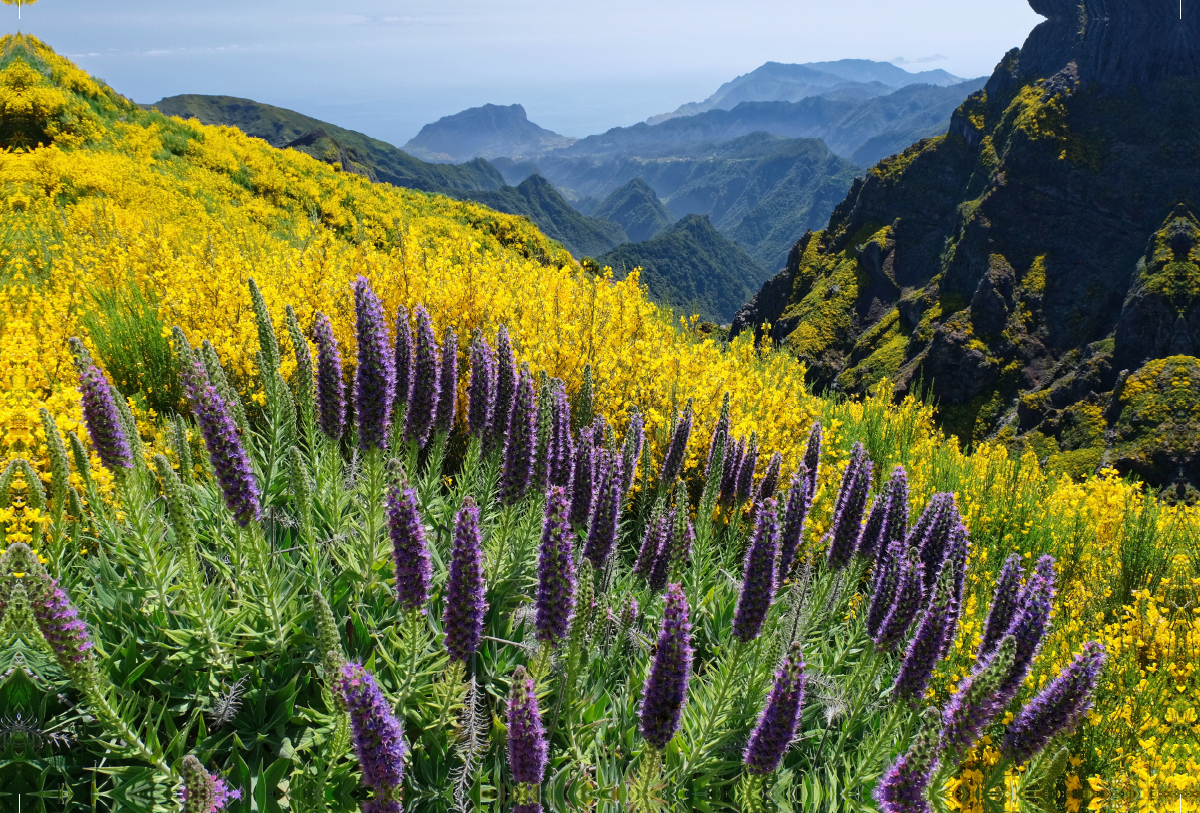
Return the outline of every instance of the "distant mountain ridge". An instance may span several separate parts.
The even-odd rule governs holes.
[[[405,144],[403,149],[421,159],[434,162],[460,162],[477,158],[537,156],[546,152],[570,146],[576,139],[555,133],[530,122],[524,108],[519,104],[504,106],[487,104],[444,117],[433,123],[425,125],[419,133]]]
[[[675,215],[663,205],[654,191],[641,177],[635,177],[614,191],[602,201],[592,214],[596,217],[607,219],[621,226],[628,238],[634,242],[641,242],[649,239],[676,221]]]

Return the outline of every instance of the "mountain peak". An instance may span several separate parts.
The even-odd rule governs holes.
[[[404,149],[419,158],[432,161],[460,162],[478,157],[489,158],[502,156],[515,159],[539,156],[547,151],[568,146],[577,140],[545,129],[529,121],[526,111],[521,104],[504,105],[487,104],[444,117],[433,123],[425,125],[418,135],[405,144]]]
[[[675,221],[674,216],[662,203],[653,189],[639,176],[630,180],[609,195],[593,212],[594,216],[608,219],[620,225],[632,242],[641,242],[651,238]]]

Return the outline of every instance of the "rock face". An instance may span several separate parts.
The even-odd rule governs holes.
[[[1200,14],[1169,0],[1030,0],[1034,10],[1048,19],[1032,31],[1024,46],[1005,55],[982,91],[974,94],[955,112],[949,132],[882,161],[855,183],[823,232],[806,235],[793,249],[786,267],[735,317],[733,332],[771,325],[771,334],[806,360],[817,385],[859,392],[887,377],[904,393],[919,385],[937,397],[946,427],[966,440],[989,438],[1031,446],[1054,465],[1077,474],[1107,463],[1156,483],[1194,483],[1200,472],[1179,387],[1200,385],[1200,294]]]

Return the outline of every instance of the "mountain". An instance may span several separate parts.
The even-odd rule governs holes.
[[[481,107],[471,108],[443,118],[422,128],[418,135],[405,144],[404,149],[417,157],[431,161],[461,162],[479,157],[488,158],[500,156],[514,158],[536,156],[548,151],[567,147],[577,139],[559,135],[530,122],[523,107],[518,104],[503,106],[488,104]]]
[[[733,333],[771,324],[770,335],[807,361],[814,384],[858,393],[889,377],[901,393],[927,387],[938,400],[943,424],[966,441],[989,439],[1024,447],[1078,475],[1107,464],[1157,485],[1175,483],[1181,493],[1200,481],[1200,313],[1200,109],[1191,101],[1200,96],[1200,15],[1177,16],[1162,0],[1128,0],[1119,4],[1089,0],[1030,0],[1044,20],[1021,47],[1006,54],[987,83],[957,108],[946,136],[928,139],[875,166],[853,186],[823,232],[807,234],[792,247],[785,269],[737,314]]]
[[[597,258],[600,265],[612,267],[619,279],[639,266],[642,270],[640,278],[655,301],[669,305],[686,315],[698,314],[704,319],[727,324],[737,309],[769,275],[766,271],[734,243],[723,236],[712,224],[707,216],[694,214],[685,217],[652,239],[642,242],[625,244]]]
[[[691,116],[714,109],[733,110],[740,102],[777,101],[795,102],[809,97],[833,92],[842,95],[857,95],[862,98],[885,94],[912,84],[951,85],[964,81],[942,70],[911,73],[894,64],[867,60],[848,59],[836,61],[800,64],[767,63],[722,85],[716,92],[702,102],[684,104],[673,112],[650,117],[646,123],[652,125],[682,116]]]
[[[276,147],[291,147],[344,170],[398,186],[437,192],[456,190],[498,189],[504,185],[504,178],[487,161],[479,160],[457,165],[435,164],[424,162],[387,143],[293,111],[241,98],[190,94],[168,97],[144,107],[157,110],[166,115],[196,120],[203,124],[233,126]]]
[[[460,199],[470,199],[501,212],[526,216],[547,236],[562,243],[575,257],[599,255],[628,240],[620,225],[607,220],[585,216],[576,211],[546,179],[538,175],[532,175],[515,187],[508,186],[492,191],[456,193]]]
[[[620,225],[630,240],[636,242],[648,240],[677,219],[661,202],[652,188],[640,176],[630,180],[603,200],[592,214],[596,217],[607,219]]]

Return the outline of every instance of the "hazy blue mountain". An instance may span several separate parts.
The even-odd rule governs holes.
[[[170,97],[145,107],[156,109],[167,115],[196,119],[204,124],[233,126],[276,147],[291,147],[349,171],[398,186],[438,192],[501,188],[506,181],[488,161],[479,160],[457,165],[426,163],[387,143],[290,110],[235,97],[188,94]]]
[[[771,275],[734,243],[722,235],[712,224],[707,216],[692,214],[682,219],[651,239],[643,242],[625,244],[595,259],[603,266],[611,266],[618,278],[624,278],[628,272],[640,266],[642,283],[646,285],[652,298],[686,315],[699,314],[702,318],[722,324],[728,324],[737,310]]]
[[[632,179],[611,193],[591,214],[597,217],[607,219],[621,226],[630,241],[639,242],[649,239],[671,224],[677,219],[662,203],[652,188],[641,177]]]
[[[487,158],[503,156],[513,158],[537,156],[547,151],[569,146],[576,139],[554,133],[530,122],[523,107],[518,104],[503,106],[488,104],[481,107],[471,108],[443,118],[422,128],[418,135],[404,145],[404,149],[419,158],[430,161],[460,162],[479,157]]]
[[[495,157],[488,160],[503,176],[505,183],[511,186],[516,186],[530,176],[542,174],[540,169],[533,161],[521,161],[506,157]]]
[[[673,112],[650,117],[646,123],[653,125],[681,116],[689,116],[715,109],[733,110],[739,103],[750,101],[798,101],[813,96],[826,94],[837,89],[859,93],[861,98],[884,94],[912,84],[953,85],[964,81],[942,70],[936,70],[911,73],[892,63],[857,59],[798,64],[769,62],[724,84],[706,100],[683,105]]]
[[[628,240],[619,225],[608,220],[584,216],[574,209],[548,180],[538,175],[532,175],[515,187],[508,186],[492,191],[456,193],[459,198],[473,200],[501,212],[526,216],[547,236],[562,243],[575,257],[599,255]]]

